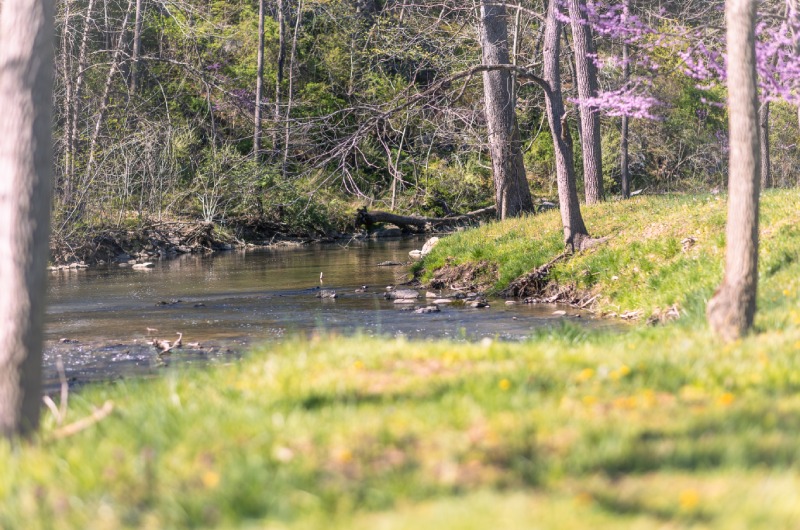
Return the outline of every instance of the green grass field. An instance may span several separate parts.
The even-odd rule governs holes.
[[[597,294],[598,310],[608,313],[678,306],[682,318],[661,326],[633,325],[629,331],[587,331],[570,323],[538,333],[524,344],[423,342],[327,336],[292,340],[256,349],[242,362],[203,369],[168,370],[160,379],[99,384],[71,396],[67,423],[83,417],[110,399],[115,411],[94,426],[65,439],[55,440],[55,419],[47,411],[41,433],[33,442],[0,443],[0,528],[336,528],[340,529],[633,528],[796,528],[800,523],[800,219],[798,191],[779,191],[764,194],[758,333],[734,344],[721,345],[711,338],[702,318],[704,302],[720,279],[724,242],[724,201],[715,197],[658,197],[585,208],[592,235],[614,237],[605,245],[556,266],[553,277]],[[442,242],[424,266],[429,271],[450,256],[454,261],[487,260],[498,265],[497,288],[561,251],[557,212],[462,233]],[[691,248],[683,249],[682,239],[696,238]]]

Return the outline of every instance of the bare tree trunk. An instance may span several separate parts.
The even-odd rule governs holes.
[[[544,78],[550,86],[546,92],[546,104],[548,120],[554,143],[560,209],[564,231],[565,245],[575,251],[582,249],[585,241],[589,241],[589,235],[582,217],[577,192],[573,156],[573,149],[562,98],[559,61],[561,24],[558,18],[558,1],[550,0],[547,13],[544,43]]]
[[[535,211],[526,175],[521,148],[521,141],[516,118],[515,108],[512,104],[514,93],[512,86],[512,77],[508,69],[483,72],[485,114],[488,127],[488,139],[492,159],[495,190],[495,200],[498,218],[504,219]],[[510,64],[509,58],[506,10],[505,6],[491,5],[488,1],[482,0],[481,5],[480,38],[484,65]]]
[[[261,111],[263,92],[264,52],[264,29],[265,7],[266,0],[259,0],[259,11],[257,65],[256,86],[254,120],[253,157],[257,160],[259,156],[261,147],[262,124]]]
[[[274,122],[272,133],[273,153],[276,158],[280,152],[278,129],[281,119],[281,96],[284,72],[285,54],[285,13],[284,0],[277,0],[276,4],[277,10],[278,34],[279,38],[277,62],[277,66],[273,116]]]
[[[65,0],[64,5],[64,13],[61,46],[61,61],[65,94],[63,103],[64,123],[63,139],[64,149],[64,159],[63,180],[61,184],[61,200],[67,204],[74,176],[74,147],[72,143],[72,112],[73,98],[71,41],[69,37],[71,0]]]
[[[297,43],[301,22],[301,15],[303,4],[303,0],[298,0],[294,29],[293,33],[289,64],[289,71],[287,101],[284,124],[284,133],[282,165],[282,172],[284,179],[287,175],[288,158],[290,145],[290,121],[293,104],[293,95],[294,73]]]
[[[744,335],[752,326],[756,309],[758,246],[758,202],[760,178],[760,145],[758,127],[758,98],[755,55],[756,0],[726,0],[728,94],[730,140],[728,218],[726,234],[727,242],[725,275],[721,285],[708,304],[707,315],[712,331],[725,341],[734,340]]]
[[[798,42],[795,27],[796,29],[796,24],[800,15],[798,12],[798,4],[797,0],[790,0],[787,4],[787,16],[790,20],[790,29],[795,45],[795,50],[796,54],[800,55],[800,42]],[[797,110],[798,125],[800,128],[800,105],[798,105]]]
[[[130,93],[135,93],[137,89],[138,79],[140,72],[141,37],[143,18],[143,0],[136,0],[133,43],[131,58]]]
[[[71,116],[71,128],[68,141],[69,149],[72,154],[70,158],[70,165],[67,169],[70,179],[64,190],[63,204],[68,207],[72,206],[74,201],[76,172],[75,170],[76,160],[80,151],[79,142],[79,121],[82,109],[81,100],[82,92],[88,61],[88,40],[90,28],[93,23],[92,12],[95,0],[89,0],[87,4],[86,13],[78,56],[78,61],[74,91],[72,99]]]
[[[54,8],[52,0],[3,0],[0,16],[0,97],[4,104],[0,119],[0,209],[0,283],[2,290],[0,305],[0,435],[9,436],[29,433],[38,427],[41,398],[41,347],[46,279],[45,266],[47,261],[52,171],[52,142],[53,26]]]
[[[770,112],[770,101],[764,101],[759,109],[759,113],[758,117],[759,121],[760,147],[760,183],[761,189],[768,189],[773,186],[771,173],[770,158],[770,142],[769,138],[770,130],[769,124]]]
[[[629,117],[623,114],[621,121],[620,156],[621,184],[621,189],[622,197],[626,199],[630,198],[629,148]],[[630,80],[630,60],[629,45],[627,39],[623,44],[623,85],[627,86]],[[623,9],[623,16],[625,20],[628,17],[630,0],[626,0]]]
[[[127,9],[122,22],[118,42],[113,54],[111,64],[105,80],[104,87],[96,120],[95,125],[90,141],[88,159],[86,169],[86,174],[87,180],[91,178],[91,174],[96,154],[96,144],[109,102],[110,93],[113,77],[119,68],[129,16],[132,8],[132,0],[128,0]]]
[[[587,99],[596,97],[598,89],[596,68],[593,59],[595,53],[592,32],[585,14],[586,4],[585,0],[568,0],[568,4],[572,31],[576,73],[576,80],[579,98],[582,102],[579,106],[582,132],[581,136],[583,159],[585,194],[587,205],[602,201],[603,197],[602,162],[600,126],[599,115],[584,103]]]
[[[521,5],[518,0],[516,12],[514,20],[514,26],[511,55],[511,64],[516,67],[518,64],[518,57],[520,37]],[[517,72],[515,68],[511,73],[512,104],[512,108],[516,109],[517,105],[518,90],[517,77]]]
[[[66,120],[70,123],[70,129],[68,137],[69,164],[66,170],[68,177],[63,193],[63,203],[68,206],[72,204],[75,184],[75,163],[79,152],[78,135],[82,91],[88,60],[87,55],[89,30],[93,22],[92,13],[95,0],[89,0],[87,4],[83,30],[78,56],[78,62],[74,88],[71,100],[70,119]]]

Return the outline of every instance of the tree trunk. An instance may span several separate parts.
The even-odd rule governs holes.
[[[497,215],[502,219],[517,216],[526,212],[535,212],[523,161],[520,138],[513,101],[512,77],[508,69],[483,72],[485,114],[488,128],[488,141],[492,159]],[[484,65],[510,64],[507,30],[506,11],[505,6],[491,5],[486,0],[481,1],[480,40]]]
[[[61,62],[65,94],[63,104],[64,121],[63,142],[64,148],[63,177],[60,183],[61,197],[62,201],[66,204],[74,175],[73,167],[74,151],[71,139],[72,123],[72,112],[73,98],[71,42],[69,38],[70,16],[70,0],[65,0],[64,5],[64,12],[61,45]]]
[[[730,341],[743,336],[752,326],[756,309],[758,246],[758,202],[760,178],[760,145],[758,127],[758,98],[755,53],[756,0],[726,0],[728,94],[730,140],[728,219],[726,234],[727,242],[725,275],[721,285],[708,304],[707,315],[712,331],[723,340]]]
[[[138,79],[140,67],[141,43],[141,37],[143,17],[143,0],[136,0],[133,42],[131,58],[130,93],[135,93],[137,89]]]
[[[544,46],[544,78],[550,87],[546,92],[546,104],[548,120],[554,143],[560,209],[564,231],[565,245],[575,251],[580,250],[589,238],[581,213],[577,191],[573,158],[573,148],[563,104],[559,63],[561,23],[558,18],[558,1],[550,0],[547,13]]]
[[[72,104],[68,121],[70,125],[69,135],[67,140],[69,156],[69,163],[65,171],[67,176],[63,192],[63,205],[71,206],[75,189],[75,164],[79,153],[78,138],[79,121],[81,108],[82,89],[88,62],[87,55],[89,30],[92,23],[92,15],[94,0],[89,0],[87,4],[83,30],[78,56],[78,63],[73,94],[70,99]]]
[[[0,284],[3,290],[0,305],[0,435],[27,434],[38,427],[41,398],[41,347],[46,279],[45,266],[47,261],[52,169],[52,142],[53,25],[54,9],[53,0],[4,0],[0,14],[0,97],[4,104],[0,119],[0,212]]]
[[[621,189],[622,197],[626,199],[630,198],[629,148],[629,117],[623,114],[621,121],[620,156],[621,184]],[[630,80],[630,60],[629,45],[626,39],[623,43],[623,54],[622,58],[623,64],[623,85],[627,86]],[[625,20],[628,17],[630,0],[626,0],[623,9],[623,16]]]
[[[284,139],[283,143],[282,172],[283,177],[286,178],[287,174],[289,150],[290,146],[290,135],[291,131],[290,126],[291,111],[293,106],[294,78],[295,61],[296,57],[298,36],[300,29],[303,0],[298,0],[295,23],[293,32],[289,63],[287,102],[284,123]]]
[[[109,104],[110,94],[113,78],[119,68],[123,51],[129,16],[132,9],[132,0],[128,0],[128,5],[121,26],[119,38],[113,54],[111,64],[105,80],[103,91],[93,132],[90,140],[88,158],[85,172],[87,182],[91,179],[96,153],[96,146],[102,124]],[[81,204],[77,204],[77,210],[81,208]]]
[[[257,73],[256,80],[256,87],[254,117],[253,156],[257,160],[259,156],[261,147],[262,124],[261,111],[263,92],[264,52],[264,42],[265,38],[264,31],[265,6],[266,0],[259,0],[258,29]]]
[[[597,96],[598,87],[596,67],[593,61],[595,53],[592,32],[585,14],[586,0],[568,0],[568,4],[572,31],[578,94],[581,101],[579,107],[582,132],[581,138],[582,146],[585,192],[587,205],[602,201],[603,197],[602,162],[600,124],[599,116],[594,110],[585,105],[586,100]]]
[[[759,109],[758,117],[759,121],[760,147],[760,183],[761,189],[767,189],[772,187],[772,182],[770,162],[770,143],[769,138],[770,130],[769,126],[770,110],[770,101],[764,101]]]
[[[273,116],[274,124],[272,131],[273,155],[275,159],[281,152],[279,142],[280,142],[279,127],[281,120],[281,96],[284,72],[285,54],[285,50],[286,46],[285,41],[285,15],[284,0],[277,0],[276,5],[277,11],[278,33],[279,40],[278,47],[277,66]]]

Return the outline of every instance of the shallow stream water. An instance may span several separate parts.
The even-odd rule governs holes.
[[[170,355],[166,363],[227,362],[239,356],[251,345],[298,333],[329,332],[421,338],[524,340],[535,329],[578,315],[574,310],[550,305],[506,305],[502,299],[492,300],[489,309],[441,306],[441,313],[419,314],[410,309],[426,305],[425,291],[414,306],[400,306],[384,298],[385,287],[407,280],[408,266],[377,266],[386,261],[408,262],[408,251],[422,246],[424,239],[406,239],[389,241],[363,241],[282,249],[234,251],[203,257],[193,255],[156,263],[153,269],[141,270],[116,267],[50,272],[45,343],[45,391],[53,391],[58,385],[57,358],[63,361],[66,376],[72,385],[127,376],[157,373],[166,364],[149,342],[154,338],[173,340],[182,332],[184,347]],[[320,288],[336,290],[337,299],[317,299]],[[603,325],[586,314],[574,320],[591,325]],[[569,315],[553,314],[564,309]],[[367,285],[365,292],[355,291]]]

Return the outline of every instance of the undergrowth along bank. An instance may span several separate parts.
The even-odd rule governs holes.
[[[725,241],[726,196],[706,194],[651,196],[584,207],[584,217],[593,237],[610,237],[604,244],[555,263],[547,276],[547,287],[551,293],[561,291],[566,299],[592,300],[593,307],[602,314],[650,316],[674,309],[694,321],[703,320],[706,301],[721,280]],[[563,251],[562,235],[559,212],[553,212],[496,223],[445,237],[416,269],[425,283],[448,275],[446,271],[457,269],[471,271],[476,267],[485,273],[477,275],[474,282],[478,288],[498,293],[520,276],[545,264]],[[780,317],[770,314],[776,299],[785,292],[796,292],[798,284],[796,265],[800,257],[800,192],[793,190],[769,190],[762,194],[760,228],[760,320]]]

